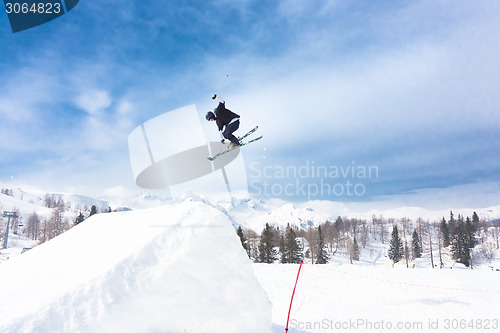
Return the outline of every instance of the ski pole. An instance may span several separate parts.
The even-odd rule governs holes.
[[[226,75],[218,89],[217,88],[216,94],[218,94],[220,90],[224,85],[226,81],[229,76],[227,73]]]

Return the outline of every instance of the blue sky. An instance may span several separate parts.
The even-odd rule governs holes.
[[[500,78],[500,22],[500,4],[496,1],[259,1],[242,0],[145,2],[126,0],[81,1],[71,12],[47,24],[12,35],[5,12],[0,13],[0,117],[1,183],[17,186],[28,184],[48,191],[74,192],[96,196],[117,191],[134,193],[141,190],[135,186],[130,166],[127,144],[128,134],[140,124],[164,112],[195,103],[200,113],[214,106],[210,98],[226,74],[230,75],[221,92],[230,108],[242,116],[242,130],[258,124],[266,140],[246,148],[244,154],[248,180],[255,182],[250,191],[264,193],[263,182],[275,185],[275,193],[297,180],[293,176],[276,174],[284,169],[293,170],[314,165],[328,169],[377,167],[377,177],[314,177],[309,174],[300,178],[301,183],[333,186],[350,181],[361,184],[365,190],[361,196],[314,195],[311,199],[370,201],[385,196],[400,196],[427,188],[449,188],[462,185],[476,187],[478,195],[482,185],[500,182],[500,122],[498,113]],[[292,199],[301,200],[305,197],[297,190]],[[215,129],[208,135],[218,136]]]

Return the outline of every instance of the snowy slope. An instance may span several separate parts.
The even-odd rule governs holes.
[[[216,210],[201,203],[187,201],[183,203],[146,210],[95,215],[60,236],[0,265],[0,332],[241,332],[269,332],[271,327],[271,307],[266,296],[253,274],[249,261],[227,217]]]
[[[260,232],[266,223],[282,225],[288,223],[303,227],[312,223],[316,225],[339,216],[370,218],[372,214],[395,218],[429,213],[438,220],[440,212],[447,217],[450,211],[429,211],[414,207],[383,210],[363,210],[356,206],[326,201],[311,201],[300,205],[278,200],[234,199],[230,202],[211,203],[194,196],[169,201],[143,193],[133,201],[145,207],[162,205],[151,209],[96,215],[58,237],[15,258],[0,263],[0,286],[10,286],[0,290],[0,332],[242,332],[270,332],[284,332],[289,304],[298,265],[250,264],[234,232],[234,225],[238,224]],[[416,269],[407,269],[402,261],[394,266],[386,256],[387,244],[375,243],[362,250],[360,261],[350,266],[347,256],[339,251],[327,265],[304,264],[291,313],[290,332],[306,333],[321,332],[435,332],[439,331],[476,332],[478,325],[489,323],[490,331],[500,330],[498,311],[500,304],[499,272],[489,267],[500,267],[500,253],[497,249],[493,262],[477,263],[474,270],[464,270],[462,265],[448,262],[445,269],[431,269],[427,255],[415,261]],[[499,206],[453,212],[468,215],[475,210],[482,217],[499,217]],[[35,206],[17,198],[5,196],[3,203],[16,204],[30,212]],[[399,330],[395,325],[409,325]],[[22,241],[12,236],[14,242]]]
[[[0,194],[0,208],[1,212],[18,210],[23,222],[35,211],[41,219],[49,217],[52,211],[45,206],[45,196],[47,195],[51,197],[54,201],[63,200],[66,206],[71,207],[72,208],[68,211],[73,215],[81,211],[86,207],[89,211],[91,206],[95,205],[99,211],[108,209],[109,205],[108,201],[95,199],[87,196],[67,193],[47,193],[37,190],[27,190],[19,188],[9,190],[12,191],[11,195]],[[0,187],[4,188],[1,184]]]
[[[500,288],[499,284],[500,272],[488,270],[438,269],[414,269],[368,266],[363,264],[357,265],[318,265],[304,264],[300,274],[292,307],[289,324],[290,332],[306,333],[327,332],[475,332],[483,331],[494,332],[500,331],[500,318],[498,311],[500,304]],[[284,332],[292,292],[299,266],[291,264],[253,264],[253,269],[273,304],[273,333]]]
[[[2,194],[0,194],[0,208],[1,212],[6,211],[10,211],[19,210],[21,216],[23,221],[27,219],[29,215],[36,211],[41,218],[50,216],[51,211],[50,208],[44,207],[41,202],[42,201],[36,200],[26,199],[26,197],[21,198]]]

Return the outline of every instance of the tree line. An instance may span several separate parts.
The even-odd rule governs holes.
[[[33,240],[38,240],[40,244],[45,242],[63,233],[72,227],[81,223],[91,216],[98,213],[97,207],[95,205],[91,206],[90,210],[85,206],[71,221],[65,214],[66,211],[64,202],[60,202],[62,203],[53,207],[50,217],[41,220],[38,214],[34,212],[28,217],[26,225],[23,232],[25,233],[27,237]],[[108,212],[112,210],[108,210],[102,212]]]
[[[259,263],[272,263],[278,261],[281,263],[299,263],[306,258],[310,259],[313,263],[322,264],[327,264],[330,258],[338,249],[339,244],[337,241],[335,251],[332,251],[334,239],[339,241],[341,237],[341,218],[334,223],[327,222],[315,228],[311,226],[306,230],[293,226],[288,225],[283,230],[278,226],[272,226],[267,223],[260,236],[250,230],[244,233],[240,225],[236,231],[240,239],[243,247],[250,258]],[[347,237],[347,245],[351,262],[359,259],[359,247],[356,238]]]
[[[43,218],[35,211],[24,221],[18,208],[13,208],[18,217],[11,219],[10,230],[13,234],[18,234],[20,229],[29,239],[38,241],[39,245],[63,233],[72,227],[81,223],[91,216],[100,213],[111,212],[111,208],[106,209],[99,212],[97,207],[93,204],[89,209],[87,206],[81,207],[77,207],[72,211],[77,213],[74,217],[71,217],[71,203],[65,203],[60,195],[46,194],[43,199],[39,198],[44,206],[51,209],[50,216]],[[0,215],[0,241],[3,240],[6,226],[3,218]],[[14,191],[7,189],[2,189],[1,194],[12,196]]]
[[[371,221],[360,219],[339,217],[334,221],[326,221],[317,227],[311,225],[306,229],[288,225],[285,229],[267,223],[260,235],[251,230],[244,230],[240,226],[237,231],[244,249],[253,261],[263,263],[297,263],[306,258],[314,263],[325,264],[335,255],[342,255],[347,257],[350,263],[360,260],[360,249],[370,250],[370,244],[377,243],[385,244],[388,248],[386,254],[395,264],[403,260],[409,268],[410,263],[424,256],[430,261],[431,267],[445,267],[445,262],[450,259],[471,268],[475,258],[493,259],[495,251],[499,249],[500,224],[498,220],[493,222],[481,221],[477,213],[473,212],[472,217],[456,216],[451,211],[449,219],[442,218],[441,222],[429,222],[420,218],[415,221],[405,218],[399,220],[373,216]]]

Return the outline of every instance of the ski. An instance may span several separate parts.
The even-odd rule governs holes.
[[[255,127],[244,135],[242,137],[238,138],[239,142],[241,143],[243,139],[247,137],[251,134],[255,132],[258,128],[258,126],[255,126]]]
[[[258,126],[255,126],[254,128],[249,131],[241,137],[237,138],[240,143],[240,147],[254,141],[256,140],[249,141],[248,143],[244,144],[242,142],[243,138],[244,139],[253,133],[258,129]],[[232,149],[228,148],[224,150],[211,157],[208,157],[209,160],[212,161],[218,157],[226,153],[235,149],[235,148]],[[258,138],[259,140],[262,136],[259,138]]]
[[[236,149],[240,148],[258,140],[262,139],[263,136],[260,136],[256,138],[249,141],[245,143],[241,143],[241,144],[239,147],[235,148],[229,148],[218,153],[211,157],[208,157],[208,160],[212,161],[221,156]],[[240,139],[240,140],[247,136],[245,135]]]
[[[260,136],[245,143],[242,143],[240,146],[240,147],[245,146],[251,143],[259,140],[263,138],[262,134],[261,136]]]

